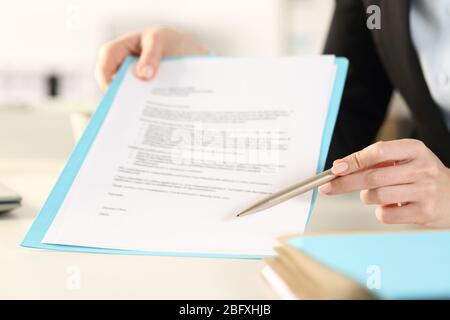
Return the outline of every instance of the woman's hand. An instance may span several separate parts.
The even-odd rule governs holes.
[[[376,215],[381,222],[389,224],[418,224],[428,227],[450,227],[450,169],[446,168],[442,163],[421,141],[408,139],[379,142],[342,159],[336,160],[333,164],[332,172],[341,177],[320,187],[321,194],[333,195],[361,190],[360,195],[362,201],[366,204],[377,204]]]
[[[100,87],[105,91],[125,58],[129,55],[135,55],[140,57],[136,67],[136,73],[138,77],[145,80],[149,80],[153,79],[158,70],[161,58],[169,56],[198,55],[207,54],[207,50],[198,44],[186,34],[163,27],[154,27],[142,32],[129,34],[125,35],[103,45],[99,52],[99,56],[96,68],[96,79]]]

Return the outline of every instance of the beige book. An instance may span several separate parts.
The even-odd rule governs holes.
[[[264,260],[267,267],[263,272],[263,276],[281,297],[287,299],[374,299],[375,297],[367,290],[351,279],[333,270],[317,261],[303,252],[288,245],[275,248],[277,256],[273,258],[269,258]]]

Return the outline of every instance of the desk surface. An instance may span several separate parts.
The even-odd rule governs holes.
[[[272,299],[277,297],[260,275],[262,261],[248,260],[159,257],[68,253],[38,250],[23,248],[19,245],[56,179],[73,145],[69,117],[66,113],[44,114],[22,111],[0,111],[0,176],[1,182],[22,195],[24,205],[11,213],[0,215],[0,299],[11,298],[51,298],[64,299],[68,298],[183,299]],[[320,197],[309,226],[309,231],[336,231],[410,228],[410,226],[383,226],[374,219],[373,208],[360,205],[357,194],[333,198]]]

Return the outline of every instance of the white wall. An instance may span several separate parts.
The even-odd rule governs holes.
[[[41,61],[46,64],[64,62],[70,59],[79,60],[83,59],[90,60],[99,44],[114,35],[113,33],[142,28],[160,23],[185,28],[209,39],[214,49],[226,51],[233,54],[279,54],[282,34],[280,23],[284,1],[278,0],[125,0],[40,0],[36,1],[24,0],[1,0],[0,23],[0,35],[1,43],[0,60],[8,59],[12,64],[16,61]]]
[[[292,8],[289,15],[291,20],[289,37],[288,42],[288,50],[294,54],[302,54],[321,53],[325,42],[334,7],[334,0],[290,0]]]
[[[214,52],[227,55],[283,55],[291,53],[309,53],[318,52],[323,42],[323,34],[327,27],[332,0],[37,0],[0,0],[0,102],[7,101],[29,102],[46,98],[42,77],[54,71],[65,79],[64,94],[65,99],[83,100],[98,96],[99,92],[93,80],[93,70],[98,48],[104,42],[122,33],[141,29],[156,24],[164,24],[182,29],[191,33]]]

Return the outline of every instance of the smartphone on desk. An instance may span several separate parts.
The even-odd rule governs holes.
[[[4,186],[0,184],[0,213],[2,213],[10,211],[20,206],[21,202],[21,197],[13,191]]]

